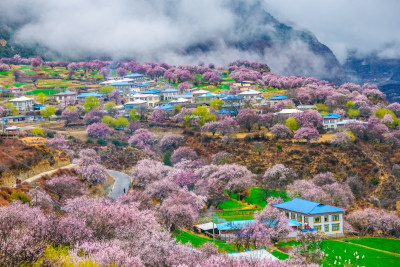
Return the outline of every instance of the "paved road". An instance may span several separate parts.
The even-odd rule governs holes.
[[[22,181],[22,182],[26,182],[31,183],[45,175],[50,175],[61,169],[69,169],[74,168],[79,165],[75,163],[62,167],[57,169],[56,169],[41,173],[37,175],[31,177]]]
[[[124,187],[127,193],[128,192],[131,181],[130,177],[127,174],[120,172],[112,170],[107,170],[107,173],[115,179],[115,182],[113,186],[112,190],[109,195],[109,198],[116,200],[118,199],[120,195],[124,194]]]

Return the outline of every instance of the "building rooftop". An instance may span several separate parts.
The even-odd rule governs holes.
[[[75,92],[71,92],[73,91],[66,90],[66,91],[55,94],[55,96],[59,96],[70,95],[74,95],[78,94]]]
[[[78,95],[78,98],[89,97],[93,96],[96,97],[101,97],[104,95],[99,93],[93,92],[89,92],[91,93],[80,93],[82,94]]]
[[[332,113],[327,115],[326,115],[321,118],[325,119],[337,119],[341,117],[341,115]]]
[[[33,98],[29,98],[24,96],[21,97],[9,100],[9,102],[13,102],[26,101],[33,101]]]
[[[246,91],[239,93],[239,95],[250,95],[261,94],[261,92],[254,90],[250,90]]]
[[[230,230],[243,229],[254,223],[255,220],[254,219],[252,220],[244,220],[232,221],[221,223],[216,224],[218,230]],[[292,219],[288,219],[288,222],[289,226],[300,226],[300,223],[297,221]],[[265,221],[265,223],[273,227],[276,225],[277,220],[273,221]]]
[[[315,105],[298,105],[297,108],[302,109],[315,109],[318,107]]]
[[[266,100],[282,100],[287,99],[287,96],[281,95],[277,95],[268,99]]]
[[[303,112],[303,111],[296,109],[282,109],[282,110],[274,114],[290,114],[299,113]]]
[[[125,74],[124,78],[133,78],[144,77],[144,75],[142,74],[137,73],[134,73],[126,75]]]
[[[338,212],[343,212],[346,210],[336,207],[327,205],[317,202],[302,199],[296,198],[295,199],[281,203],[277,204],[276,204],[271,205],[285,210],[306,214],[320,214]]]
[[[162,92],[160,90],[156,89],[151,89],[145,92],[142,93],[144,94],[156,94]]]
[[[131,86],[135,85],[134,83],[126,81],[117,81],[119,82],[114,82],[109,85],[113,86]]]
[[[180,91],[174,88],[168,88],[163,91],[165,93],[179,92]]]

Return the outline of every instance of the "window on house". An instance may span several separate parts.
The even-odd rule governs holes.
[[[321,217],[319,216],[315,216],[314,219],[314,223],[320,223],[321,221]]]
[[[321,231],[321,226],[314,226],[314,227],[317,231]]]
[[[329,232],[329,225],[325,225],[324,228],[325,232]]]
[[[339,221],[339,215],[338,214],[334,214],[333,216],[332,214],[332,221]]]
[[[285,212],[287,218],[288,217],[289,219],[289,212]]]
[[[324,222],[328,222],[329,220],[329,215],[325,215],[327,216],[324,216]]]
[[[304,219],[305,223],[308,223],[309,221],[309,217],[305,216]]]
[[[296,214],[295,213],[291,213],[291,219],[296,219]]]
[[[339,231],[340,228],[340,224],[332,224],[332,231]]]

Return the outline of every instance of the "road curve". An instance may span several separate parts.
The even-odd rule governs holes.
[[[107,170],[107,173],[115,179],[115,182],[111,191],[109,195],[109,198],[116,200],[123,194],[124,194],[124,187],[125,189],[125,193],[127,193],[128,192],[131,181],[130,177],[126,174],[118,171],[112,170]]]

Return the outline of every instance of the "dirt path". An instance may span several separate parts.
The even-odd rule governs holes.
[[[23,182],[26,182],[31,183],[37,180],[43,176],[46,175],[50,175],[61,169],[69,169],[74,168],[79,165],[77,163],[73,163],[63,167],[48,171],[41,173],[37,175],[31,177],[27,179],[23,180]]]

